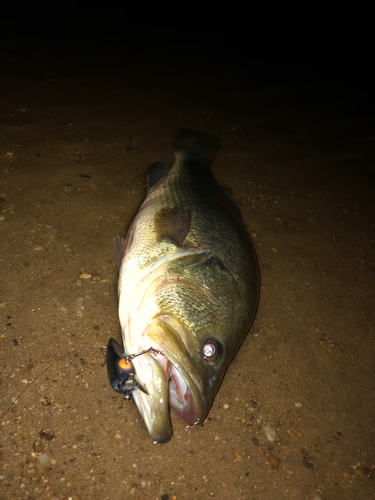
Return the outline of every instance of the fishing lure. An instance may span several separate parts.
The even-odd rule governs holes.
[[[117,342],[112,338],[110,338],[107,347],[106,357],[107,365],[107,372],[112,388],[117,392],[124,395],[124,399],[129,399],[133,390],[139,389],[147,395],[150,395],[146,387],[139,379],[136,374],[132,359],[143,354],[151,352],[159,354],[159,351],[151,347],[147,350],[134,354],[126,355]]]

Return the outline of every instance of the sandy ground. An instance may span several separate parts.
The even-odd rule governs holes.
[[[345,92],[332,81],[301,79],[297,74],[287,80],[203,50],[179,58],[171,51],[97,55],[94,51],[38,53],[30,39],[20,51],[16,42],[9,42],[1,52],[2,73],[0,103],[0,311],[1,315],[0,356],[1,368],[0,499],[254,499],[301,499],[305,500],[368,499],[375,498],[374,385],[374,202],[375,196],[374,133],[361,109],[347,100]],[[220,184],[232,188],[258,255],[261,272],[261,296],[256,320],[225,376],[206,422],[191,428],[172,412],[174,435],[169,444],[153,445],[133,402],[124,401],[108,384],[103,352],[96,345],[106,345],[110,335],[121,341],[117,312],[117,271],[112,238],[124,234],[145,195],[146,170],[155,160],[173,162],[172,141],[181,126],[219,135],[223,144],[213,169]],[[16,403],[6,410],[23,390]]]

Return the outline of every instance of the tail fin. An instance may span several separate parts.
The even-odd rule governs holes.
[[[174,142],[173,147],[176,158],[179,156],[184,160],[197,161],[202,162],[209,168],[211,164],[214,160],[220,148],[220,141],[219,137],[208,134],[201,134],[188,129],[181,129],[178,134]]]

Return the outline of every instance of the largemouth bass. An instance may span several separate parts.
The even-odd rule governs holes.
[[[170,406],[189,424],[198,424],[205,419],[227,368],[251,325],[256,313],[259,291],[259,272],[256,254],[251,241],[241,221],[239,210],[229,194],[219,187],[211,171],[211,165],[221,145],[218,137],[182,129],[174,142],[175,163],[172,168],[160,162],[150,167],[147,178],[147,195],[128,231],[126,238],[115,237],[115,248],[119,269],[119,314],[125,353],[123,357],[111,339],[107,356],[121,358],[126,385],[117,379],[117,368],[110,362],[108,370],[113,387],[128,396],[130,391],[153,441],[166,443],[172,436],[169,410]]]

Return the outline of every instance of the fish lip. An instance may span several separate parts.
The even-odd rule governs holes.
[[[148,386],[149,395],[137,389],[132,392],[133,398],[143,419],[147,429],[154,443],[163,443],[170,440],[173,433],[169,415],[168,386],[163,369],[159,361],[150,354],[146,354],[133,359],[136,370],[140,370],[141,375],[148,372],[150,381]]]
[[[173,431],[169,416],[169,412],[162,421],[159,421],[157,425],[148,417],[147,412],[141,411],[141,401],[143,397],[150,397],[138,390],[137,390],[132,393],[135,404],[138,408],[145,423],[147,429],[154,444],[160,443],[164,443],[169,442],[173,435]]]

